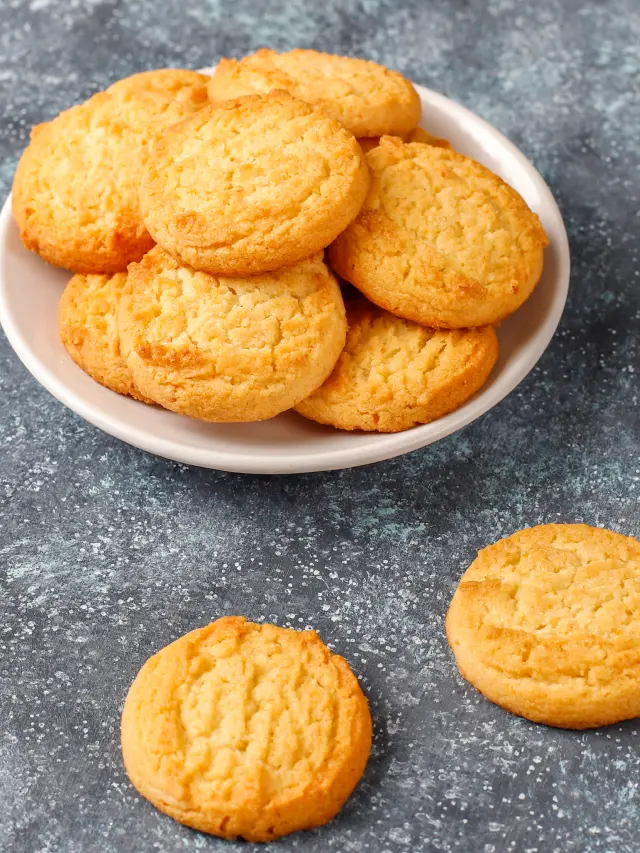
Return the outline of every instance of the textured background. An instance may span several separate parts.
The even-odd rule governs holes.
[[[363,783],[333,824],[274,844],[286,851],[603,851],[637,851],[640,826],[638,759],[640,721],[582,734],[536,727],[485,702],[458,677],[443,635],[443,617],[458,576],[480,547],[524,526],[551,521],[586,521],[640,536],[638,378],[640,341],[638,100],[640,11],[637,0],[550,0],[425,3],[416,0],[179,2],[175,0],[0,0],[0,192],[6,194],[30,127],[122,75],[161,65],[206,65],[222,54],[239,55],[265,44],[276,48],[311,47],[375,58],[469,106],[504,131],[538,165],[562,207],[572,243],[572,289],[561,329],[538,367],[509,399],[460,433],[418,453],[364,469],[296,477],[248,477],[187,468],[134,450],[77,419],[36,384],[0,337],[0,850],[23,852],[249,850],[180,828],[135,795],[122,769],[118,741],[119,712],[128,686],[145,658],[169,640],[226,612],[290,626],[312,626],[353,664],[368,694],[375,720],[375,748]]]

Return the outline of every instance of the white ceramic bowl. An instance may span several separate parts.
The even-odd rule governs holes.
[[[457,150],[482,162],[513,186],[539,215],[550,239],[541,282],[523,307],[502,324],[498,332],[502,354],[487,384],[460,409],[434,422],[396,434],[350,433],[314,424],[291,412],[261,423],[216,425],[200,422],[117,395],[91,380],[70,359],[58,339],[57,312],[59,297],[70,274],[50,266],[22,247],[8,198],[0,215],[0,321],[14,350],[34,377],[64,405],[106,432],[140,448],[180,462],[228,471],[268,474],[332,470],[371,463],[416,450],[449,435],[489,410],[513,390],[534,366],[550,342],[558,323],[566,300],[570,269],[568,241],[560,212],[544,180],[525,156],[496,129],[462,106],[433,91],[417,86],[423,105],[423,123],[430,132],[450,140]]]

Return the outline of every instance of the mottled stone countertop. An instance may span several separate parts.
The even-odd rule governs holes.
[[[560,330],[536,369],[509,398],[463,431],[419,452],[367,468],[293,477],[240,476],[181,466],[131,448],[85,423],[53,399],[29,376],[0,335],[0,845],[1,851],[81,853],[265,849],[213,839],[180,827],[137,796],[126,779],[119,750],[119,713],[129,683],[150,653],[188,630],[229,612],[297,627],[312,626],[351,662],[368,694],[375,722],[375,747],[363,781],[337,820],[322,829],[289,837],[273,846],[282,851],[407,851],[637,853],[640,835],[640,721],[581,734],[534,726],[487,703],[459,678],[443,634],[443,616],[459,575],[481,547],[521,527],[548,521],[583,521],[640,536],[640,431],[639,86],[640,7],[637,0],[489,0],[481,3],[408,0],[194,0],[0,0],[0,190],[5,196],[30,127],[119,77],[154,66],[208,64],[222,54],[239,55],[265,44],[280,49],[305,46],[377,59],[469,106],[505,132],[537,164],[560,204],[572,242],[572,289]]]

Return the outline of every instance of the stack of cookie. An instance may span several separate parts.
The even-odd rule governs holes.
[[[263,49],[241,61],[221,60],[212,78],[187,70],[158,70],[132,76],[36,129],[15,175],[13,204],[24,244],[50,262],[75,271],[60,304],[60,334],[66,349],[81,368],[110,389],[191,417],[214,422],[258,421],[292,408],[308,418],[343,429],[397,431],[434,420],[461,405],[485,383],[499,355],[494,326],[524,303],[540,277],[546,237],[539,221],[518,194],[487,169],[418,127],[421,101],[409,81],[376,63],[300,50],[282,54]],[[344,281],[360,291],[345,306]]]

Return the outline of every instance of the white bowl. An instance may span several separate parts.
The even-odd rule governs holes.
[[[0,215],[0,321],[13,348],[32,375],[61,402],[92,424],[132,445],[179,462],[229,471],[266,474],[293,473],[338,469],[376,462],[421,448],[462,428],[497,404],[524,379],[546,349],[559,322],[567,295],[570,266],[568,241],[561,215],[546,183],[525,156],[497,130],[470,111],[435,92],[416,85],[422,101],[424,126],[432,133],[450,140],[455,148],[485,164],[515,188],[540,217],[549,238],[542,280],[527,303],[498,329],[501,351],[499,361],[486,385],[460,409],[432,423],[394,434],[351,433],[317,425],[290,411],[266,422],[243,424],[207,424],[123,397],[95,383],[73,363],[58,340],[57,303],[70,274],[48,265],[21,245],[8,198]]]

